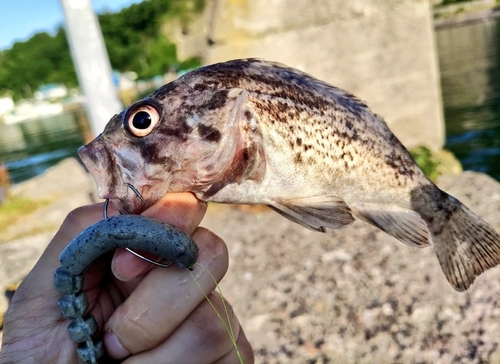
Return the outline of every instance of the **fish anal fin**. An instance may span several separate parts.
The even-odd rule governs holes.
[[[361,220],[373,225],[402,242],[411,247],[425,247],[431,244],[430,234],[426,224],[419,214],[415,211],[391,205],[380,205],[359,203],[352,206],[352,211],[354,215]]]
[[[354,222],[354,218],[349,207],[341,198],[334,196],[314,196],[312,197],[285,199],[281,199],[271,202],[268,206],[290,220],[295,222],[305,227],[316,231],[325,232],[326,228],[333,229],[342,229],[347,227]]]

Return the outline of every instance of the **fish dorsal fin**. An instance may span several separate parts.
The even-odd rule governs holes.
[[[406,209],[392,205],[376,205],[359,203],[352,206],[352,211],[354,215],[361,220],[373,225],[411,247],[425,247],[431,244],[431,240],[429,231],[427,225],[418,213],[412,210]]]
[[[280,199],[272,202],[268,206],[290,220],[312,230],[325,232],[326,228],[333,229],[340,229],[345,228],[352,224],[354,220],[349,207],[341,198],[334,196],[316,196],[312,197],[287,199]]]

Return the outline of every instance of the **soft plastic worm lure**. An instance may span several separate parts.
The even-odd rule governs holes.
[[[84,363],[97,363],[98,359],[104,354],[104,348],[102,340],[93,341],[92,337],[98,332],[98,324],[92,315],[84,316],[89,306],[83,290],[84,271],[101,255],[116,248],[130,248],[148,252],[175,263],[181,268],[185,267],[191,269],[198,259],[198,248],[189,235],[165,223],[142,216],[134,215],[121,215],[104,219],[89,227],[76,236],[60,254],[61,267],[57,269],[54,275],[54,285],[57,290],[64,295],[58,302],[63,317],[72,321],[68,328],[70,339],[78,344],[77,355]]]

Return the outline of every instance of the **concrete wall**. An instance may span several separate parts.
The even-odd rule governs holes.
[[[444,128],[436,51],[430,5],[428,0],[255,0],[213,0],[208,2],[204,15],[192,24],[185,35],[177,34],[176,40],[179,44],[179,57],[186,57],[201,53],[206,64],[238,58],[257,57],[280,62],[298,68],[334,85],[346,89],[366,101],[373,111],[383,116],[391,128],[407,147],[423,144],[436,149],[442,147],[444,140]]]

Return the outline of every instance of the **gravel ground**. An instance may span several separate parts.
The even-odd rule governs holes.
[[[410,248],[366,224],[359,222],[347,229],[323,234],[307,230],[264,208],[211,205],[202,224],[226,239],[230,254],[230,268],[221,285],[224,295],[232,304],[255,351],[256,363],[500,363],[500,267],[481,275],[467,293],[456,293],[444,278],[432,248]],[[468,172],[458,176],[440,178],[440,187],[454,195],[498,229],[500,228],[500,185],[486,175]],[[47,225],[58,226],[68,211],[79,204],[88,203],[91,184],[75,161],[70,159],[40,178],[22,193],[27,193],[35,187],[39,196],[44,189],[40,187],[46,181],[57,180],[59,175],[79,175],[58,188],[58,194],[67,189],[71,192],[54,203],[57,213],[49,214],[50,205],[44,215],[28,216],[23,223],[28,225],[32,218],[41,219],[45,216],[53,216]],[[0,245],[0,285],[6,286],[30,268],[54,231],[46,231],[42,234]],[[19,253],[28,250],[30,254]]]
[[[233,305],[254,348],[257,363],[500,363],[500,268],[493,269],[479,277],[468,293],[455,292],[444,278],[432,248],[410,248],[369,225],[359,222],[347,229],[323,234],[310,231],[290,222],[273,212],[251,213],[242,209],[227,208],[208,214],[203,224],[223,237],[229,245],[231,267],[221,286],[225,295]],[[440,186],[454,195],[496,227],[500,228],[500,185],[488,176],[474,173],[465,173],[459,176],[442,178]]]

